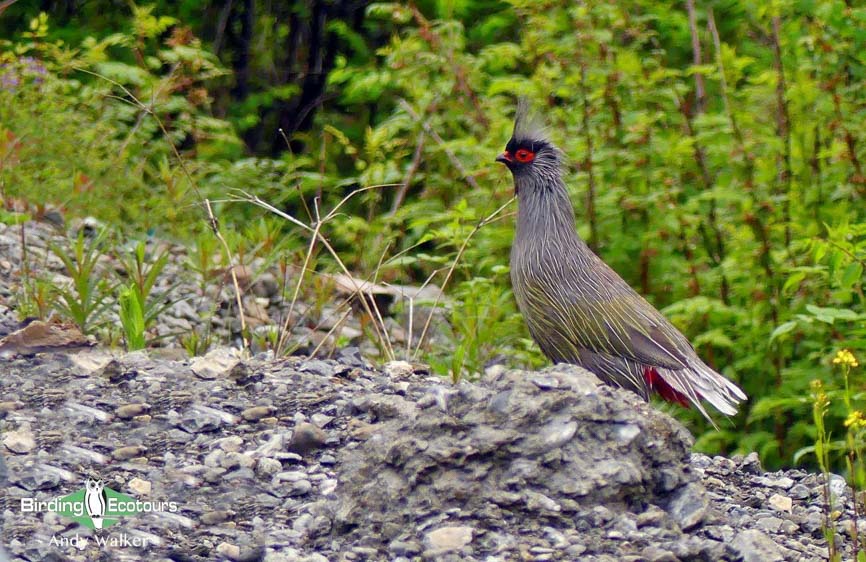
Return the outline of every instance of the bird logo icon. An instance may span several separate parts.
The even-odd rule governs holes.
[[[85,503],[86,509],[94,525],[94,528],[99,529],[103,528],[103,517],[106,511],[107,499],[102,480],[95,480],[88,478],[85,483],[86,490],[85,493]]]

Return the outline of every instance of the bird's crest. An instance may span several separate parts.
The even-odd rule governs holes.
[[[512,138],[519,141],[548,141],[548,137],[544,123],[537,113],[532,110],[530,103],[526,97],[521,96],[518,101],[515,117],[515,123]]]

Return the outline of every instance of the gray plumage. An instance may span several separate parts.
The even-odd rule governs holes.
[[[699,358],[689,341],[658,311],[636,292],[591,250],[575,231],[575,217],[564,181],[560,151],[550,142],[524,102],[518,106],[513,135],[504,153],[496,159],[506,164],[512,173],[519,206],[514,240],[511,253],[511,278],[515,297],[533,338],[549,360],[580,365],[594,373],[605,382],[634,391],[646,400],[654,390],[668,400],[692,404],[712,423],[702,403],[704,399],[725,415],[735,415],[737,403],[747,399],[741,389],[709,367]]]

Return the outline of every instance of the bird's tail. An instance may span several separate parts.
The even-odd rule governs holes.
[[[688,369],[674,370],[659,368],[653,369],[663,384],[656,381],[655,390],[664,398],[669,399],[661,389],[665,388],[670,389],[668,393],[673,397],[675,402],[680,402],[684,399],[691,403],[716,427],[715,423],[703,407],[702,399],[709,403],[720,412],[726,415],[735,415],[737,411],[736,404],[747,399],[744,392],[735,384],[703,363],[699,361],[689,361]]]

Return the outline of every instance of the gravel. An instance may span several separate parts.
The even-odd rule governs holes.
[[[479,382],[453,384],[397,364],[363,369],[328,360],[242,358],[203,379],[188,361],[161,358],[149,353],[115,354],[93,348],[72,354],[42,354],[8,360],[0,383],[0,420],[8,478],[0,505],[3,512],[3,541],[13,558],[28,560],[265,560],[269,561],[430,560],[671,560],[826,560],[821,476],[796,470],[765,474],[755,455],[730,459],[690,453],[692,438],[679,423],[627,392],[601,385],[593,375],[576,367],[558,366],[536,373],[498,369]],[[53,513],[24,513],[21,498],[50,500],[81,489],[87,476],[99,477],[108,488],[139,499],[177,503],[176,512],[139,513],[108,529],[90,530]],[[850,503],[836,505],[843,556],[850,560],[855,517]],[[833,479],[837,495],[849,503],[852,494]],[[78,546],[51,543],[79,536]],[[123,544],[120,538],[143,540],[146,546]],[[238,363],[250,377],[234,379]],[[106,371],[128,373],[125,377],[106,376]],[[95,539],[117,539],[102,547]]]

